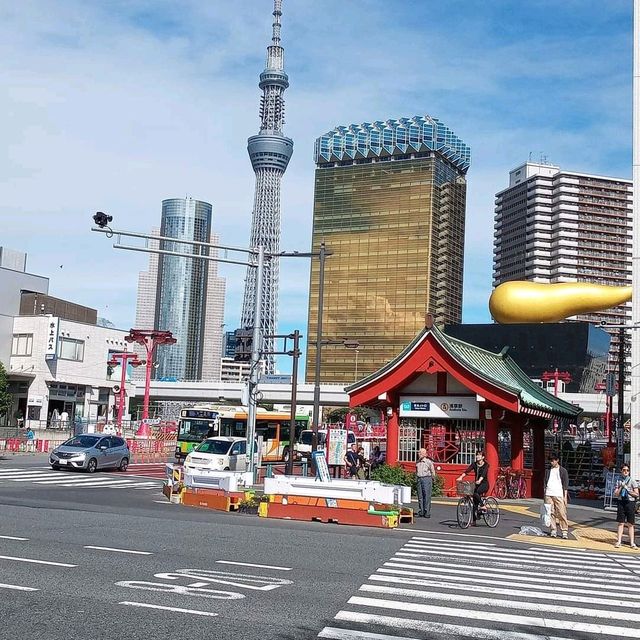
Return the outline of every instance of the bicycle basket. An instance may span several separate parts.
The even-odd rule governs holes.
[[[457,493],[460,495],[473,495],[475,488],[475,484],[471,481],[459,481],[456,483]]]

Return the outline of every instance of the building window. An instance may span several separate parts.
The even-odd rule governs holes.
[[[84,341],[69,338],[59,337],[58,356],[60,359],[77,361],[83,361],[84,355]]]
[[[32,356],[32,350],[33,334],[14,334],[12,341],[12,349],[11,356]]]

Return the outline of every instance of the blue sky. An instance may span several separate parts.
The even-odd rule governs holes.
[[[214,204],[214,227],[225,244],[248,245],[254,176],[246,153],[246,138],[258,131],[258,74],[262,70],[270,32],[272,0],[25,0],[0,5],[0,94],[4,108],[0,129],[4,152],[0,157],[0,244],[29,252],[28,270],[51,277],[51,294],[98,308],[101,314],[127,330],[134,323],[137,274],[147,264],[144,255],[112,250],[104,237],[89,233],[91,213],[99,209],[113,213],[116,227],[145,231],[158,223],[161,199],[189,195]],[[340,124],[423,114],[438,117],[472,147],[472,165],[469,172],[465,266],[464,322],[488,322],[487,300],[491,290],[493,194],[506,186],[509,170],[529,157],[548,160],[570,170],[631,177],[631,50],[632,4],[629,0],[417,0],[284,0],[283,41],[291,86],[287,93],[287,134],[295,140],[294,155],[282,184],[283,250],[309,250],[312,217],[314,138]],[[306,329],[308,271],[297,261],[281,265],[280,330]],[[227,288],[225,323],[235,328],[240,312],[244,273],[240,267],[223,267]]]

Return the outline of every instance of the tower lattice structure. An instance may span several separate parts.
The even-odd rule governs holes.
[[[278,309],[279,277],[279,258],[275,257],[280,251],[281,218],[280,213],[280,190],[281,180],[293,152],[293,140],[283,135],[284,113],[284,93],[289,85],[288,76],[284,70],[284,50],[281,44],[281,31],[282,0],[274,0],[272,43],[267,49],[266,67],[260,75],[259,87],[262,91],[260,110],[261,125],[259,133],[248,138],[248,151],[256,177],[250,246],[255,247],[262,245],[266,254],[261,301],[261,332],[264,352],[273,351],[273,338],[266,337],[276,334]],[[249,267],[247,271],[241,321],[242,327],[248,328],[253,326],[256,285],[256,268]],[[265,373],[273,373],[275,366],[274,355],[266,354],[265,359]]]

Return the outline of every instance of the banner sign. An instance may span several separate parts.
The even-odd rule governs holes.
[[[327,461],[328,465],[340,466],[344,465],[344,457],[347,451],[347,430],[341,429],[330,429],[328,432],[328,440]]]
[[[316,451],[312,453],[312,458],[316,468],[317,472],[317,477],[323,482],[330,482],[331,479],[327,462],[323,451]]]
[[[400,417],[406,417],[423,418],[427,417],[438,418],[452,418],[479,419],[479,403],[475,396],[431,396],[427,397],[421,396],[417,397],[405,396],[400,397],[400,404],[399,413]]]
[[[45,360],[56,360],[58,340],[59,318],[55,317],[51,317],[48,319],[47,334],[47,340],[45,352]]]

